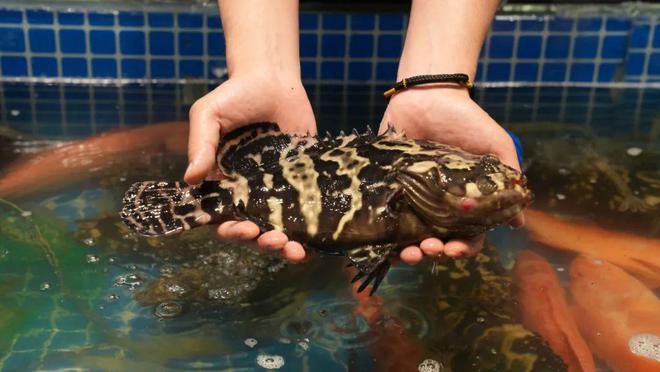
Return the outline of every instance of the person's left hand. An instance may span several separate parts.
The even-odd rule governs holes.
[[[470,98],[466,88],[448,84],[443,86],[418,87],[400,92],[392,97],[384,114],[379,131],[384,132],[390,124],[397,130],[402,131],[411,138],[432,140],[460,147],[471,152],[481,154],[494,154],[504,163],[520,171],[515,147],[511,138],[502,127],[498,124]],[[436,238],[425,239],[417,246],[410,246],[401,251],[400,258],[408,264],[415,264],[421,261],[424,255],[434,257],[442,254],[452,257],[475,255],[484,245],[484,234],[469,240],[452,240],[444,242]],[[525,221],[521,213],[509,222],[514,227],[521,227]]]

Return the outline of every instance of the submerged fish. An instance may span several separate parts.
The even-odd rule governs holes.
[[[126,193],[121,214],[124,221],[134,231],[147,236],[171,235],[206,224],[214,224],[236,219],[253,221],[262,231],[281,230],[292,239],[323,253],[345,255],[358,270],[355,281],[364,278],[360,291],[373,282],[372,293],[376,290],[389,268],[391,259],[404,247],[432,236],[443,238],[471,238],[508,221],[530,202],[531,194],[526,188],[526,179],[521,173],[503,164],[493,155],[474,155],[458,148],[429,141],[409,139],[391,129],[379,136],[371,132],[325,137],[297,136],[282,133],[276,124],[264,123],[248,126],[231,132],[221,140],[217,155],[219,168],[226,177],[220,181],[206,181],[197,186],[176,182],[144,182],[134,184]]]

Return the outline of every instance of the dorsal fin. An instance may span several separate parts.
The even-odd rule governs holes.
[[[217,154],[218,163],[220,168],[223,173],[228,174],[234,172],[243,173],[251,169],[255,169],[267,162],[277,160],[281,151],[286,148],[292,137],[282,132],[276,123],[255,123],[235,129],[223,136],[219,144]]]

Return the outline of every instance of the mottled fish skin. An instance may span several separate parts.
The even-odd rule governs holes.
[[[226,176],[222,181],[205,182],[198,186],[151,182],[134,184],[125,197],[122,217],[129,227],[144,235],[168,235],[209,223],[218,223],[231,219],[243,219],[255,222],[262,231],[282,230],[291,238],[325,253],[346,255],[369,281],[382,279],[389,266],[389,257],[405,246],[431,236],[446,238],[470,238],[506,222],[523,208],[532,198],[525,186],[525,179],[520,173],[504,165],[492,155],[481,156],[468,153],[458,148],[428,141],[413,140],[391,130],[381,135],[370,132],[346,134],[335,137],[292,136],[282,133],[276,124],[262,123],[245,127],[228,134],[219,145],[218,166]]]

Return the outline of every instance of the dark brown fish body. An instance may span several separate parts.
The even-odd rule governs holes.
[[[221,181],[207,181],[198,186],[164,182],[136,183],[126,194],[122,216],[127,225],[140,234],[153,236],[174,234],[200,225],[237,219],[254,221],[263,231],[283,230],[289,237],[321,252],[346,255],[360,271],[359,278],[367,275],[364,286],[373,280],[375,288],[388,269],[390,257],[405,246],[432,236],[444,238],[470,238],[508,221],[530,201],[531,196],[520,173],[502,164],[493,156],[474,155],[457,148],[428,141],[413,140],[391,131],[382,135],[356,133],[326,138],[292,136],[282,133],[275,124],[257,124],[240,129],[225,136],[219,147],[218,162],[220,169],[227,177]]]

